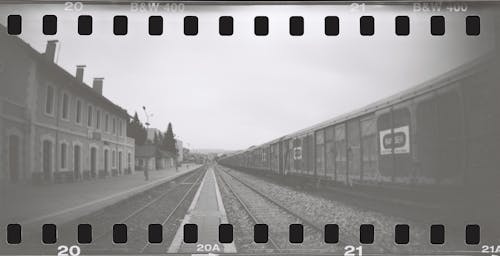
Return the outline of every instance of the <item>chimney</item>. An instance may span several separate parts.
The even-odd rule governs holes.
[[[102,95],[103,89],[103,79],[105,78],[94,78],[93,83],[93,90],[97,93],[101,95]]]
[[[84,65],[77,65],[76,68],[76,78],[78,82],[82,83],[83,81],[84,68],[87,66]]]
[[[46,49],[44,54],[47,59],[53,62],[54,62],[55,56],[56,48],[58,41],[59,40],[50,40],[48,41],[47,42]]]

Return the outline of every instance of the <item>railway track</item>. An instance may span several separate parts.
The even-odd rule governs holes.
[[[221,181],[240,203],[255,224],[261,223],[265,223],[279,230],[279,232],[270,231],[268,246],[280,253],[303,253],[308,252],[325,253],[342,252],[344,245],[355,244],[358,242],[349,243],[350,239],[340,239],[338,244],[327,244],[323,242],[323,227],[316,224],[296,213],[277,201],[261,192],[246,182],[223,169],[218,168],[223,172],[219,174]],[[296,244],[288,242],[288,225],[292,223],[296,223],[304,225],[304,243]],[[270,226],[270,230],[274,229]],[[352,238],[348,235],[346,236]]]
[[[475,224],[482,218],[476,218],[476,221],[465,222],[458,217],[456,221],[449,217],[445,218],[441,216],[449,216],[449,211],[455,211],[460,214],[465,209],[451,209],[435,207],[431,205],[418,204],[410,202],[406,202],[401,204],[400,200],[394,200],[391,198],[386,198],[372,194],[359,192],[341,188],[328,188],[322,187],[319,189],[315,187],[300,188],[299,190],[295,187],[274,177],[257,176],[253,173],[248,174],[257,177],[279,186],[287,186],[292,189],[323,198],[328,200],[344,202],[356,207],[406,219],[407,224],[419,224],[428,226],[438,223],[446,226],[446,243],[437,247],[430,245],[425,249],[435,254],[439,254],[440,248],[445,248],[449,251],[470,251],[471,246],[466,246],[464,229],[466,224]],[[394,251],[394,247],[400,252],[411,253],[411,249],[403,246],[393,247],[393,249],[386,249],[386,251]],[[486,232],[494,233],[494,230],[482,231],[482,233],[487,234]],[[491,235],[486,235],[483,237],[494,237]],[[429,239],[424,242],[430,243]]]
[[[322,241],[324,241],[323,232],[324,234],[324,227],[304,217],[290,209],[288,207],[257,189],[251,184],[245,181],[241,178],[231,173],[228,169],[224,167],[218,166],[218,169],[230,177],[249,190],[261,197],[293,218],[299,221],[294,223],[300,223],[304,225],[304,235],[306,235],[308,231],[316,232],[319,236],[314,238],[318,241],[322,242],[320,246],[328,245]],[[336,245],[338,249],[342,250],[344,246],[351,245],[355,245],[359,244],[359,239],[355,235],[350,232],[346,230],[341,230],[342,234],[339,236],[339,240]],[[381,245],[369,245],[371,250],[376,254],[383,253],[387,253],[391,251],[389,249]],[[331,249],[336,248],[331,245],[326,248],[328,251],[326,252],[332,253]],[[325,253],[325,248],[319,248],[319,252],[320,251]],[[220,179],[227,184],[227,180],[224,178]],[[238,195],[234,195],[237,197],[242,198]],[[249,214],[253,214],[250,211]],[[286,237],[288,238],[288,233]]]
[[[53,255],[57,253],[59,245],[77,245],[77,225],[82,224],[90,224],[92,228],[92,241],[88,244],[78,244],[84,254],[120,254],[161,253],[166,253],[165,245],[170,243],[180,223],[179,219],[183,217],[196,190],[199,185],[206,171],[206,166],[201,166],[195,170],[177,177],[167,182],[160,184],[126,199],[90,214],[57,226],[57,244],[42,244],[40,234],[36,232],[26,234],[23,238],[22,246],[23,246],[22,254],[36,254]],[[164,237],[162,244],[148,244],[148,224],[162,224]],[[127,242],[122,244],[113,242],[113,224],[127,224]],[[3,253],[14,255],[21,253],[13,247],[11,251],[4,248]]]
[[[199,186],[205,174],[207,168],[203,167],[206,169],[202,172],[200,172],[196,178],[196,181],[189,186],[189,188],[175,206],[170,212],[163,220],[160,224],[164,227],[170,222],[174,221],[173,217],[179,210],[183,204],[189,204],[191,201],[186,199],[191,198],[190,195],[196,192],[195,187]],[[146,252],[164,252],[163,247],[158,248],[158,246],[154,246],[148,242],[141,248],[140,253],[142,254]],[[174,227],[178,228],[175,222],[170,224]],[[181,216],[185,216],[183,211]],[[171,234],[175,234],[175,232],[170,232]]]
[[[196,191],[195,188],[199,185],[206,170],[205,166],[200,168],[203,170],[199,169],[191,173],[180,180],[178,179],[174,180],[176,184],[158,193],[154,193],[154,196],[149,197],[147,202],[125,216],[126,217],[116,218],[110,222],[106,221],[107,228],[94,238],[95,243],[84,251],[98,253],[113,251],[121,253],[141,253],[162,250],[159,252],[165,252],[164,248],[160,249],[148,242],[148,224],[162,224],[164,234],[174,234],[176,227],[175,223],[169,223],[173,220],[173,216],[180,211],[181,206],[189,203],[187,199],[192,197]],[[128,232],[128,240],[126,244],[113,244],[112,224],[126,224]],[[128,208],[126,204],[123,208]],[[169,236],[166,240],[171,240]],[[183,211],[180,215],[184,215]],[[163,241],[163,246],[166,241]]]
[[[249,208],[249,206],[245,202],[234,190],[230,184],[226,180],[222,175],[218,174],[219,179],[218,180],[222,182],[222,186],[221,187],[227,190],[238,202],[242,207],[247,215],[249,216],[251,220],[254,225],[264,223],[255,216]],[[268,239],[269,243],[266,244],[266,246],[273,250],[280,250],[280,248],[271,236]]]
[[[57,252],[57,245],[64,244],[76,244],[77,238],[76,227],[80,224],[92,224],[92,243],[79,245],[83,254],[136,254],[154,252],[164,253],[166,244],[170,242],[179,224],[178,219],[183,217],[190,202],[206,171],[206,166],[201,166],[195,170],[180,176],[135,195],[127,199],[65,224],[58,226],[58,243],[53,245],[37,245],[32,248],[50,254]],[[148,224],[163,224],[163,241],[160,248],[155,245],[151,247],[148,240]],[[127,242],[122,244],[113,242],[113,224],[127,224]],[[40,241],[40,234],[32,234]]]

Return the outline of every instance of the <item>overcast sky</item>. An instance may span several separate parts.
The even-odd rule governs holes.
[[[486,15],[482,15],[482,34],[478,37],[465,37],[464,19],[467,14],[447,14],[446,36],[440,37],[430,36],[429,25],[430,13],[413,13],[411,7],[367,6],[365,13],[353,11],[344,6],[229,6],[185,6],[184,12],[135,13],[133,17],[128,6],[85,6],[82,12],[64,11],[64,4],[43,7],[15,6],[0,6],[0,15],[5,18],[8,13],[23,14],[23,38],[37,50],[43,53],[47,39],[56,39],[60,41],[57,63],[74,75],[77,64],[87,64],[84,80],[91,85],[93,77],[104,77],[104,95],[132,115],[137,111],[143,120],[144,116],[141,108],[144,104],[153,115],[151,125],[164,130],[171,121],[176,135],[192,148],[241,149],[267,141],[347,112],[416,85],[477,57],[491,49],[491,34]],[[44,36],[41,31],[41,19],[44,14],[58,14],[58,33],[54,36]],[[125,36],[112,36],[112,15],[129,15],[129,33]],[[93,14],[94,31],[92,36],[78,36],[77,31],[77,15]],[[394,17],[398,15],[408,15],[411,20],[411,34],[407,37],[394,36]],[[371,37],[360,37],[358,20],[361,15],[375,15],[375,35]],[[263,15],[270,17],[270,34],[266,37],[253,36],[253,17]],[[149,15],[162,15],[164,19],[164,35],[157,37],[148,36],[147,22]],[[288,17],[302,15],[305,20],[305,34],[301,37],[291,37],[288,33]],[[324,16],[335,15],[340,17],[340,36],[327,38],[324,34]],[[182,22],[185,15],[196,15],[199,19],[199,35],[195,37],[184,36]],[[218,16],[234,16],[234,35],[230,37],[218,36]],[[472,8],[470,13],[479,14],[483,12]]]

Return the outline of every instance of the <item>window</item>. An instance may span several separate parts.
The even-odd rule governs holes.
[[[69,118],[69,97],[67,93],[63,93],[62,98],[62,119],[68,120]]]
[[[112,120],[112,133],[115,134],[116,134],[116,120],[114,117]]]
[[[61,166],[60,164],[61,169],[66,169],[67,167],[67,144],[62,142],[60,151],[61,157]]]
[[[76,103],[76,114],[75,112],[76,119],[76,123],[81,124],[82,107],[82,104],[80,100],[77,100]]]
[[[93,109],[91,105],[89,105],[88,108],[88,124],[87,124],[90,128],[92,125],[92,121]]]
[[[106,112],[105,117],[105,125],[104,123],[105,127],[105,132],[108,132],[109,130],[109,116]]]
[[[53,114],[54,110],[54,89],[52,86],[48,86],[46,92],[46,93],[45,112],[48,114]]]
[[[101,114],[100,110],[96,110],[96,129],[100,129]]]
[[[118,135],[121,136],[123,135],[122,131],[122,127],[123,123],[121,120],[118,120]]]
[[[112,166],[115,167],[116,167],[116,152],[114,149],[112,152]]]

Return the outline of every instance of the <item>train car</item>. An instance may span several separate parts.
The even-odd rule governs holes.
[[[358,110],[272,141],[256,148],[261,149],[266,146],[269,150],[269,163],[261,164],[259,168],[279,175],[304,176],[349,186],[358,185],[386,186],[423,189],[436,188],[476,189],[485,187],[493,188],[500,180],[500,86],[497,82],[500,78],[497,58],[479,60],[459,67],[430,81]],[[237,168],[242,165],[235,163]]]

